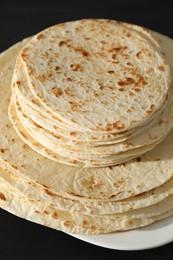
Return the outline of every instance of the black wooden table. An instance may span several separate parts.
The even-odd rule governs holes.
[[[106,18],[120,20],[138,24],[167,35],[173,37],[173,1],[169,0],[161,1],[149,0],[151,1],[138,1],[114,0],[110,2],[108,0],[100,1],[59,1],[53,1],[49,0],[45,1],[24,1],[4,1],[0,0],[0,51],[4,50],[16,42],[24,38],[34,34],[47,27],[60,22],[85,18]],[[0,260],[9,260],[13,259],[24,260],[31,260],[75,259],[75,260],[84,259],[121,259],[135,260],[133,259],[173,260],[173,243],[154,249],[139,251],[128,251],[110,250],[89,244],[76,239],[62,232],[55,231],[18,218],[0,209]]]

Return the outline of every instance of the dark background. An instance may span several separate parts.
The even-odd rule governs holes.
[[[173,38],[173,1],[169,0],[159,1],[152,0],[148,1],[137,1],[115,0],[110,2],[107,0],[101,1],[68,1],[64,0],[60,1],[53,1],[49,0],[45,1],[36,1],[31,0],[25,1],[4,1],[0,0],[0,51],[4,50],[16,42],[26,37],[34,34],[47,27],[60,22],[84,18],[107,18],[125,21],[147,27],[151,29],[167,35]],[[113,259],[124,259],[133,260],[131,259],[173,260],[173,243],[154,249],[139,251],[122,251],[106,249],[83,242],[61,232],[49,229],[18,218],[0,209],[0,260],[9,260],[13,259],[24,260],[48,260],[59,259],[63,260],[68,259],[76,260],[83,259],[91,260]]]

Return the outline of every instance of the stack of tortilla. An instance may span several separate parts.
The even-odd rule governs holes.
[[[173,41],[162,35],[148,31],[138,26],[121,23],[115,21],[86,19],[81,21],[71,22],[54,26],[29,39],[15,45],[0,55],[0,167],[0,207],[18,216],[43,225],[70,233],[95,234],[127,230],[142,227],[169,216],[173,214],[173,133],[171,129],[173,125],[172,79],[172,57]]]
[[[13,94],[10,109],[10,117],[17,131],[23,140],[36,151],[58,162],[79,166],[92,167],[102,167],[119,164],[135,157],[153,148],[163,139],[170,129],[173,123],[168,122],[167,126],[162,127],[158,122],[167,118],[172,100],[172,93],[170,68],[167,63],[160,47],[150,34],[139,27],[105,20],[88,20],[65,23],[51,27],[35,36],[22,50],[17,60],[13,78]]]

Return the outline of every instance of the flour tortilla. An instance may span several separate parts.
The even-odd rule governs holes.
[[[89,159],[84,159],[72,154],[69,159],[68,155],[63,156],[63,151],[58,152],[54,152],[50,142],[45,139],[47,138],[43,136],[43,142],[39,142],[38,136],[42,134],[41,133],[36,131],[35,133],[21,123],[23,120],[20,121],[19,119],[21,115],[17,114],[16,108],[13,103],[13,96],[9,107],[9,116],[12,123],[16,131],[23,141],[27,144],[34,150],[42,155],[59,163],[59,162],[64,163],[68,165],[80,166],[87,167],[100,167],[114,165],[118,163],[123,163],[125,159],[126,160],[129,159],[129,160],[136,157],[136,154],[140,155],[153,148],[162,140],[163,140],[164,136],[160,139],[155,142],[152,142],[152,144],[141,147],[134,149],[133,149],[126,153],[126,158],[123,153],[116,156],[111,156],[109,157],[105,155],[105,158],[95,158],[89,157]],[[54,144],[59,148],[60,145],[57,143]]]
[[[150,112],[153,116],[146,116],[147,112],[143,118],[147,117],[147,122],[150,122],[137,131],[138,136],[136,137],[133,133],[131,138],[128,133],[126,136],[122,135],[125,140],[119,139],[114,140],[106,145],[101,143],[100,145],[96,142],[95,146],[86,146],[85,141],[82,143],[81,141],[79,145],[74,141],[72,136],[66,138],[60,135],[56,135],[55,131],[51,132],[43,128],[27,116],[22,109],[22,98],[18,97],[18,94],[21,93],[21,96],[25,96],[25,98],[31,95],[30,102],[32,105],[32,96],[36,96],[41,98],[41,94],[35,95],[30,83],[30,78],[32,79],[32,72],[31,74],[31,78],[28,73],[28,80],[26,75],[22,78],[18,73],[27,74],[22,71],[21,73],[19,69],[23,67],[18,57],[17,64],[17,68],[14,74],[14,82],[13,80],[14,87],[13,100],[16,106],[17,113],[15,116],[12,107],[10,110],[13,115],[10,115],[16,128],[18,132],[22,133],[28,138],[27,133],[37,142],[27,141],[23,138],[30,146],[38,152],[40,151],[42,155],[47,155],[48,158],[52,159],[61,163],[65,163],[78,166],[84,164],[85,167],[105,167],[111,165],[115,165],[127,161],[144,153],[154,148],[155,145],[162,141],[164,137],[170,130],[172,126],[172,121],[171,116],[173,113],[173,104],[170,108],[170,104],[172,101],[172,89],[168,83],[169,81],[169,67],[167,66],[168,71],[165,75],[166,79],[165,77],[163,84],[165,88],[166,93],[163,99],[164,101],[161,107],[156,109],[157,105],[151,104],[154,107],[155,113],[151,111]],[[157,56],[156,60],[158,61],[159,58],[164,60],[160,52],[158,45],[150,35],[141,28],[131,26],[114,22],[113,24],[110,20],[111,29],[114,26],[115,31],[119,32],[124,38],[125,31],[124,33],[125,28],[136,32],[134,33],[135,45],[140,39],[141,46],[139,43],[138,48],[142,46],[141,38],[145,43],[145,36],[148,40],[148,44],[151,45],[147,52],[151,53],[147,54],[145,62],[147,65],[148,59],[148,55],[150,56],[151,61],[154,56],[153,55]],[[103,26],[103,29],[108,33],[110,27],[107,22],[108,21],[102,20],[95,21],[89,20],[81,21],[80,20],[79,24],[84,22],[90,27],[94,26],[98,23]],[[33,48],[33,53],[35,50],[35,43],[38,49],[37,43],[36,39],[34,44],[34,39],[40,38],[38,34],[37,36],[30,41],[26,47],[26,49],[24,48],[21,53],[21,58],[23,54],[23,66],[26,70],[25,62],[27,54],[24,55],[25,50],[28,51],[30,44]],[[66,26],[66,25],[59,25],[61,29],[56,26],[49,29],[45,31],[45,36],[41,38],[46,38],[46,32],[49,36],[49,30],[52,32],[53,28],[54,28],[55,33],[60,32],[64,32],[63,26]],[[27,132],[24,134],[23,131],[17,129],[20,122],[16,123],[15,117],[18,116],[23,126]],[[150,91],[156,85],[157,92],[159,90],[159,84],[158,87],[156,82],[152,82],[152,84],[149,88],[149,92],[147,92],[148,99],[151,99]],[[58,79],[55,78],[55,72],[52,72],[54,76],[53,75],[54,82],[58,83]],[[35,73],[36,80],[43,77],[37,75],[37,70]],[[142,91],[145,92],[148,86],[143,86]],[[46,85],[47,83],[49,88],[49,80],[48,77],[45,83]],[[58,76],[61,80],[61,74],[58,69]],[[122,71],[124,71],[124,66],[122,69],[122,64],[116,66],[120,66]],[[163,71],[166,67],[159,66]],[[72,26],[71,23],[67,23],[67,28],[68,26]],[[140,50],[144,52],[147,50],[143,48]],[[60,93],[66,90],[59,89]],[[27,89],[25,82],[29,81],[28,82]],[[141,79],[137,84],[140,86]],[[45,52],[47,57],[49,56],[47,52]],[[160,71],[160,76],[164,73]],[[81,91],[83,91],[83,87],[80,87]],[[83,112],[85,118],[85,108]],[[89,61],[92,65],[93,60]],[[160,94],[158,100],[162,95],[163,93]],[[39,99],[35,102],[33,103],[38,103]],[[111,41],[108,40],[109,46]],[[50,42],[52,47],[53,41]],[[158,80],[156,75],[155,81]],[[81,34],[77,34],[76,38]],[[145,100],[145,96],[143,96],[143,100]],[[142,120],[139,124],[143,124]],[[131,113],[129,117],[125,116],[130,119]],[[165,122],[161,125],[160,122]],[[151,128],[148,128],[150,123]],[[103,100],[105,97],[103,93]],[[128,48],[132,48],[129,45]],[[77,74],[74,71],[73,74]],[[55,54],[56,59],[57,57],[55,52]],[[46,89],[47,84],[44,88]],[[136,34],[137,31],[139,35]],[[58,48],[57,52],[60,50]],[[105,63],[105,59],[103,59],[103,60]],[[136,64],[134,60],[132,61]],[[53,62],[51,60],[51,65]],[[114,106],[112,108],[114,111]],[[72,113],[74,112],[72,108]],[[105,50],[102,52],[105,53]],[[66,59],[66,56],[63,57]],[[31,59],[28,57],[29,60],[27,62]],[[127,59],[130,61],[130,58]],[[19,105],[16,104],[19,102]],[[105,108],[108,109],[108,106]],[[109,121],[109,118],[106,119]],[[122,28],[124,29],[122,32]],[[152,95],[152,99],[154,98]],[[44,107],[42,103],[42,107]],[[153,119],[151,122],[151,118]],[[58,121],[58,123],[62,123]],[[139,68],[142,69],[143,67]],[[85,90],[85,83],[84,88]],[[63,48],[62,51],[63,54]],[[87,70],[86,73],[87,76]],[[45,95],[46,98],[46,92]]]
[[[0,189],[1,191],[0,196],[0,207],[16,215],[29,220],[43,225],[70,233],[91,234],[108,233],[116,231],[121,231],[128,230],[148,225],[156,221],[164,218],[169,216],[173,214],[172,205],[168,200],[166,206],[164,203],[165,209],[171,209],[163,213],[154,215],[152,217],[153,211],[152,213],[149,207],[147,213],[148,217],[141,217],[137,210],[136,215],[132,215],[128,214],[125,216],[121,214],[113,216],[103,217],[92,217],[80,214],[75,213],[71,214],[70,212],[58,210],[53,208],[46,204],[39,202],[35,202],[17,193],[11,186],[4,182],[0,182]],[[161,207],[156,207],[155,209],[157,213],[162,211]]]
[[[102,202],[96,203],[98,202],[80,201],[72,199],[65,199],[61,196],[55,195],[57,196],[50,196],[51,192],[44,187],[39,185],[36,183],[30,180],[29,181],[22,179],[14,173],[10,172],[6,169],[0,168],[0,178],[1,182],[5,182],[12,186],[15,190],[26,197],[35,201],[38,201],[46,203],[52,206],[61,210],[64,210],[72,212],[77,212],[88,215],[104,215],[122,213],[132,210],[147,207],[159,203],[173,193],[173,177],[169,181],[155,189],[149,191],[133,197],[128,199],[114,202]]]
[[[71,132],[68,128],[68,125],[65,125],[39,102],[32,93],[29,88],[28,83],[27,77],[22,64],[19,58],[17,59],[14,71],[13,80],[13,91],[25,115],[30,118],[31,117],[35,123],[42,126],[48,130],[50,130],[60,137],[62,136],[68,138],[69,141],[73,141],[77,146],[81,142],[86,144],[86,142],[90,144],[96,145],[117,143],[127,139],[133,136],[133,137],[138,135],[142,132],[144,132],[146,128],[151,128],[154,124],[157,119],[164,110],[168,104],[168,98],[165,102],[157,116],[150,121],[146,126],[135,128],[135,132],[133,129],[128,131],[123,131],[119,133],[114,133],[104,134],[87,132],[83,132],[75,131]]]
[[[109,167],[97,169],[88,169],[78,168],[56,163],[45,158],[36,153],[24,143],[21,140],[15,131],[8,117],[7,112],[11,94],[10,86],[15,60],[24,43],[19,43],[4,53],[0,56],[1,71],[0,84],[1,90],[0,94],[1,102],[0,110],[1,115],[0,122],[0,130],[1,134],[0,139],[0,149],[1,147],[0,161],[19,176],[24,179],[30,179],[43,185],[46,185],[52,193],[61,195],[65,198],[87,201],[114,201],[131,197],[159,186],[163,184],[171,178],[173,174],[173,141],[173,133],[171,132],[167,138],[157,147],[140,158],[115,167]],[[163,36],[159,36],[165,41],[169,42],[171,48],[172,40]],[[16,151],[18,152],[16,156]]]
[[[162,54],[160,47],[147,30],[140,27],[119,22],[101,19],[88,19],[56,25],[45,30],[33,37],[21,53],[21,58],[28,76],[31,91],[42,104],[65,123],[83,131],[107,132],[114,133],[124,131],[145,124],[157,113],[164,103],[169,92],[171,80],[170,70]],[[134,109],[127,117],[127,110],[133,105]],[[151,77],[151,69],[155,68],[154,72],[155,78]],[[70,77],[74,80],[70,82],[66,79]],[[103,92],[98,88],[103,86]],[[127,65],[130,61],[134,65]],[[130,94],[131,90],[133,93],[132,97]]]

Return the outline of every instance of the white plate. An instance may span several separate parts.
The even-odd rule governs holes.
[[[111,249],[128,250],[140,250],[153,248],[161,246],[173,241],[173,216],[170,217],[166,219],[162,220],[161,220],[153,224],[143,228],[138,229],[131,231],[114,233],[110,234],[98,235],[77,235],[69,234],[72,236],[79,239],[92,244],[103,247]]]

